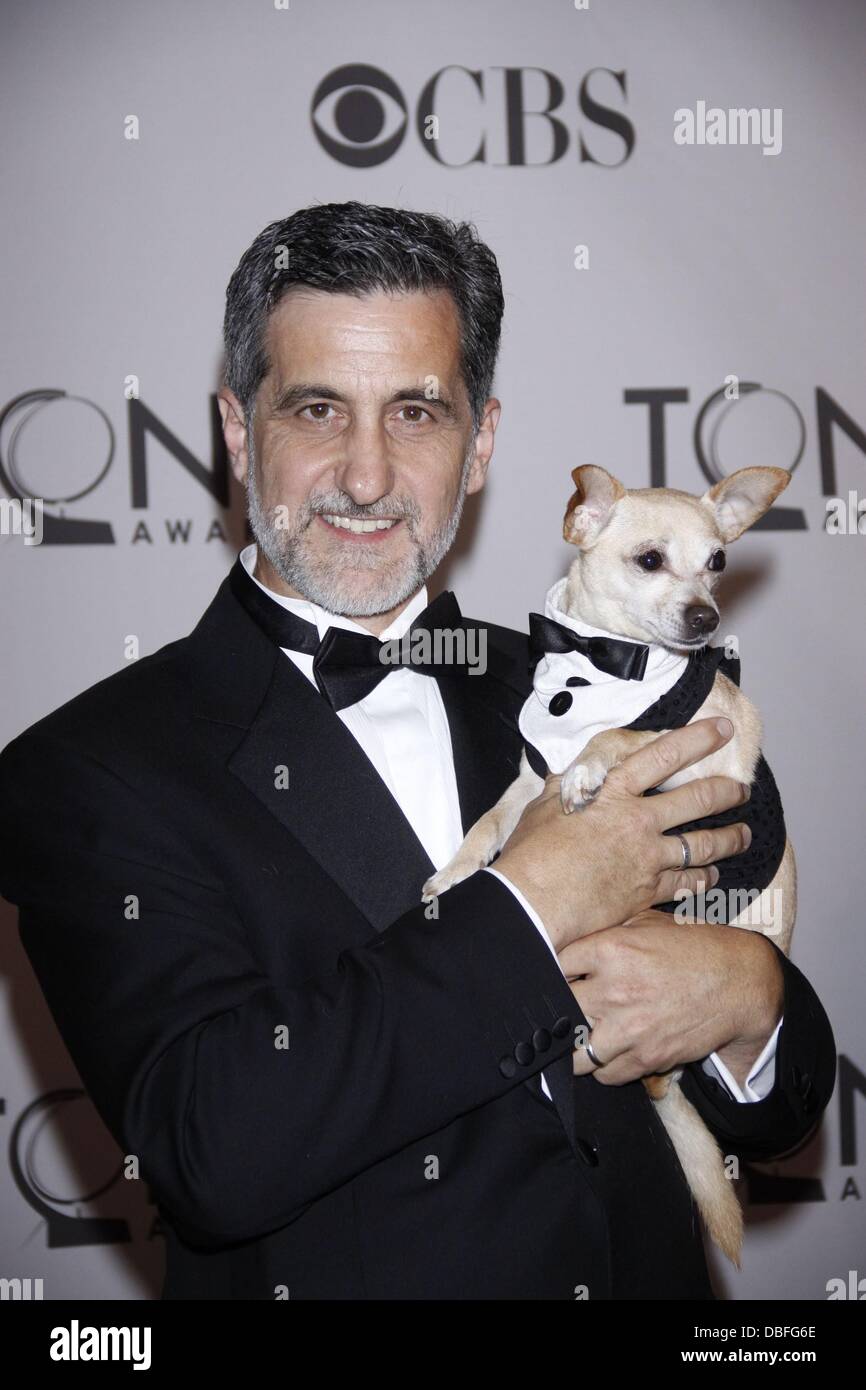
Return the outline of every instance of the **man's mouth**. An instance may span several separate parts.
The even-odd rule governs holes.
[[[332,529],[338,531],[347,538],[358,539],[365,541],[380,539],[400,523],[400,518],[376,518],[362,519],[349,517],[338,514],[317,514],[320,521]]]

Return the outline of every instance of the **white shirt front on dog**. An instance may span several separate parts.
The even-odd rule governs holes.
[[[337,712],[390,790],[438,871],[447,864],[464,840],[448,721],[437,681],[410,668],[399,668],[388,674],[366,698]],[[703,1070],[721,1081],[734,1099],[742,1102],[762,1100],[774,1085],[774,1059],[778,1028],[751,1070],[743,1091],[715,1053],[703,1061]],[[263,586],[253,573],[257,547],[252,543],[241,552],[240,560],[249,575],[270,598],[318,627],[320,638],[330,625],[368,633],[368,629],[341,615],[332,615],[314,603],[281,595]],[[425,587],[381,635],[382,639],[401,637],[428,602]],[[494,874],[513,893],[557,960],[553,945],[539,917],[516,887],[493,867],[484,871]],[[281,649],[313,685],[312,656],[285,648]],[[550,1091],[542,1073],[542,1088],[550,1101]]]
[[[656,644],[638,644],[650,647],[642,680],[626,680],[598,669],[587,656],[579,652],[549,653],[542,657],[535,670],[532,691],[519,715],[519,728],[525,739],[540,751],[552,773],[561,774],[591,738],[604,730],[627,726],[679,681],[688,664],[688,657]],[[623,642],[622,636],[572,618],[564,610],[567,577],[563,577],[549,590],[545,604],[544,615],[584,636],[611,637]],[[560,716],[548,712],[553,696],[568,692],[567,681],[576,677],[589,682],[574,689],[570,707]]]

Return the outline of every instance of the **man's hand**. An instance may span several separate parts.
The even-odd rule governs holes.
[[[574,1075],[591,1073],[603,1084],[618,1085],[717,1053],[741,1085],[780,1019],[783,1006],[783,978],[776,952],[767,938],[747,929],[701,923],[679,924],[667,913],[646,910],[623,925],[597,932],[563,948],[558,958],[579,1006],[592,1028],[592,1047],[605,1064],[597,1068],[581,1045],[574,1052]]]
[[[560,804],[560,776],[549,776],[540,795],[529,803],[496,862],[496,869],[512,882],[538,913],[556,951],[581,937],[621,923],[653,905],[674,900],[682,892],[694,893],[717,882],[718,870],[701,867],[744,850],[751,834],[744,823],[684,833],[693,867],[683,871],[681,840],[663,831],[727,810],[748,800],[748,788],[725,775],[699,778],[648,798],[643,793],[725,745],[734,730],[728,719],[703,719],[664,734],[626,758],[610,772],[595,801],[568,816]]]

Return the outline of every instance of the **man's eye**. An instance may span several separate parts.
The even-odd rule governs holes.
[[[720,571],[724,570],[726,563],[726,556],[724,551],[720,550],[716,550],[711,556],[708,562],[708,569],[712,571]]]
[[[401,408],[401,414],[405,411],[413,411],[418,413],[419,418],[411,419],[406,423],[415,424],[419,424],[424,423],[424,419],[419,417],[426,417],[427,420],[431,420],[433,417],[428,411],[416,404],[408,404]]]
[[[651,571],[659,569],[663,564],[663,556],[658,550],[650,549],[636,556],[636,562],[644,570]]]
[[[325,411],[334,408],[329,402],[317,402],[309,405],[303,408],[300,414],[303,415],[305,411]],[[310,417],[316,422],[321,422],[326,420],[327,416],[321,414]]]

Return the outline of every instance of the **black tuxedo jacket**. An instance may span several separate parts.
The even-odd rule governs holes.
[[[612,1087],[571,1073],[572,1029],[585,1020],[544,941],[513,895],[492,874],[478,873],[441,897],[438,920],[428,919],[419,892],[433,865],[395,801],[339,717],[242,608],[225,581],[193,633],[92,687],[20,735],[0,755],[0,890],[19,906],[21,939],[71,1055],[98,1110],[124,1153],[136,1154],[164,1219],[167,1243],[166,1299],[507,1299],[712,1298],[696,1212],[672,1146],[641,1083]],[[738,1104],[695,1063],[686,1068],[683,1086],[727,1152],[762,1160],[789,1151],[813,1130],[833,1088],[836,1047],[824,1009],[803,974],[780,953],[786,991],[775,1088],[761,1103]],[[494,803],[516,774],[522,746],[516,718],[530,687],[525,635],[489,625],[487,675],[439,679],[450,725],[464,830]],[[540,1090],[541,1069],[549,1076],[555,1105]]]

